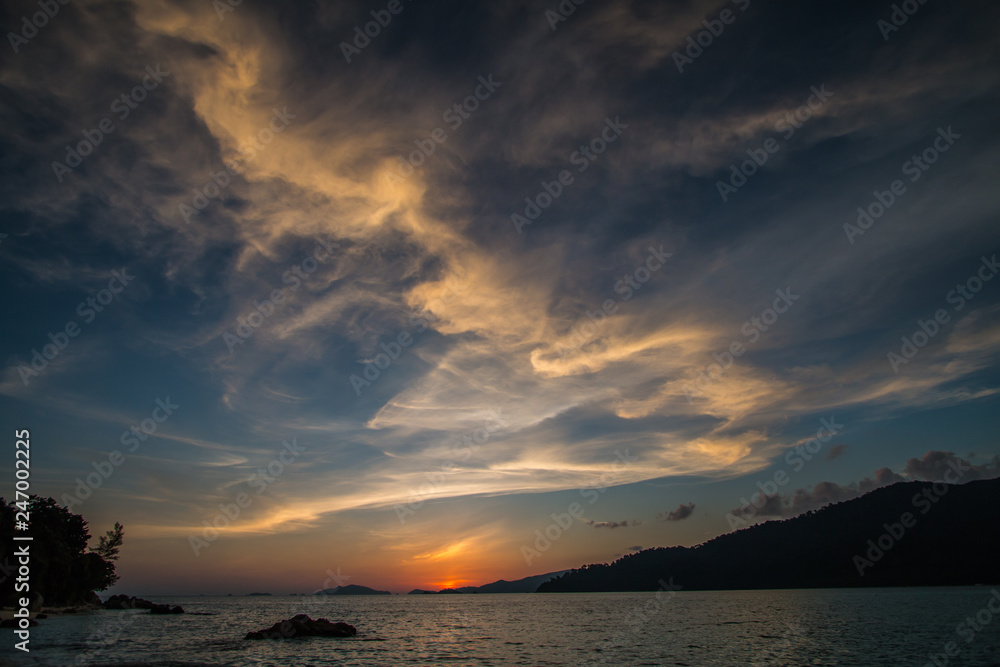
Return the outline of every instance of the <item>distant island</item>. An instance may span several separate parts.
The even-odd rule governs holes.
[[[360,585],[349,585],[345,586],[339,586],[316,591],[311,595],[392,595],[387,591],[380,591]]]
[[[248,596],[271,596],[272,594],[268,592],[254,592],[252,593],[246,595]]]
[[[1000,479],[974,481],[959,485],[923,482],[902,482],[872,491],[863,496],[781,521],[770,521],[720,536],[694,547],[673,547],[646,549],[610,563],[586,565],[540,585],[537,592],[584,592],[655,591],[671,585],[684,590],[714,590],[971,585],[1000,583],[997,555],[1000,551],[1000,524],[994,512],[1000,498]]]
[[[448,588],[437,591],[418,589],[411,590],[408,595],[442,594],[501,593],[534,593],[541,584],[570,571],[565,570],[540,575],[536,575],[513,581],[500,580],[480,586],[469,586],[457,588]]]

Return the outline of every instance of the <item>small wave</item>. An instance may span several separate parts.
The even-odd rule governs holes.
[[[234,665],[220,665],[217,663],[200,663],[172,661],[161,661],[159,662],[128,662],[104,663],[91,665],[90,667],[237,667]]]

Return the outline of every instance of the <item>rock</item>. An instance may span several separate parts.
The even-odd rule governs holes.
[[[271,639],[278,639],[298,637],[354,637],[357,633],[357,629],[347,623],[339,622],[333,623],[324,618],[314,620],[305,614],[298,614],[292,618],[275,624],[272,627],[255,632],[248,632],[244,640]]]
[[[35,618],[40,619],[47,619],[48,617],[48,615],[44,613],[38,613]]]
[[[128,601],[128,596],[122,595],[113,595],[102,603],[102,607],[106,609],[123,609]]]
[[[16,629],[20,628],[20,619],[4,619],[0,621],[0,628],[11,628]],[[28,619],[28,627],[34,627],[39,625],[37,621],[33,619]]]
[[[178,605],[172,606],[168,604],[161,605],[155,604],[149,610],[149,614],[183,614],[184,612],[183,608]]]
[[[132,597],[121,594],[113,596],[104,602],[102,606],[106,609],[151,609],[156,606],[154,603],[140,598]]]

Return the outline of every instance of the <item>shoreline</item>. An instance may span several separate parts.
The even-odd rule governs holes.
[[[37,611],[35,610],[30,611],[29,618],[35,620],[40,613],[44,615],[42,619],[65,616],[70,616],[87,615],[99,610],[103,610],[103,606],[79,605],[78,606],[66,605],[67,606],[49,607],[43,607]],[[0,607],[0,621],[13,619],[16,610],[11,607]]]

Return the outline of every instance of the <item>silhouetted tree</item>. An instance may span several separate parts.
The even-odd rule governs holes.
[[[90,551],[98,555],[107,561],[117,561],[119,550],[123,542],[124,534],[124,530],[122,524],[116,522],[113,530],[106,531],[105,535],[99,536],[99,542],[97,547],[91,547]]]
[[[98,545],[88,551],[90,536],[85,519],[61,506],[52,498],[30,496],[26,507],[30,515],[29,530],[25,533],[33,538],[31,542],[22,543],[30,545],[30,597],[34,603],[40,601],[47,605],[64,605],[77,604],[87,601],[95,591],[105,590],[118,580],[114,564],[123,541],[124,529],[120,523],[98,539]],[[14,586],[17,573],[17,563],[12,551],[16,548],[11,540],[0,540],[0,571],[2,575],[0,593],[0,604],[10,606],[18,598],[24,596],[24,592],[16,592]],[[0,498],[0,528],[3,535],[12,535],[15,531],[15,514],[20,508]]]

